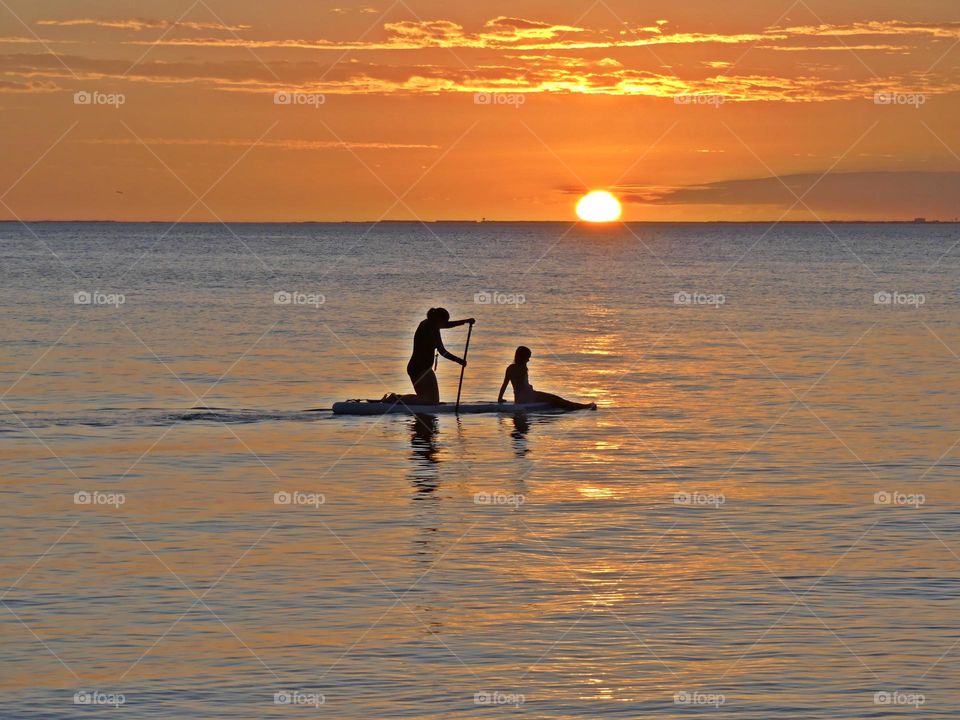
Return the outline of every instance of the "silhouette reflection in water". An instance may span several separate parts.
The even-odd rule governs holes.
[[[527,435],[530,429],[529,419],[525,413],[517,413],[512,417],[514,429],[510,433],[513,443],[514,451],[518,458],[522,458],[526,456],[529,451],[527,440]]]
[[[539,414],[529,415],[525,413],[516,413],[510,418],[513,428],[510,433],[515,456],[520,459],[526,457],[531,451],[528,435],[533,427],[559,421],[564,416],[553,414]]]
[[[437,491],[439,487],[439,448],[437,442],[439,420],[436,415],[418,414],[412,416],[409,421],[411,452],[410,478],[413,489],[412,495],[415,525],[417,529],[412,541],[412,554],[414,561],[422,568],[415,573],[422,576],[428,572],[442,552],[442,538],[439,529],[442,523],[441,514],[441,498]],[[436,633],[444,624],[432,612],[433,608],[428,603],[418,607],[424,615],[422,621],[428,633]]]
[[[423,414],[417,414],[412,416],[410,420],[411,440],[411,479],[418,495],[421,496],[435,492],[438,486],[438,452],[437,437],[439,422],[437,415]]]

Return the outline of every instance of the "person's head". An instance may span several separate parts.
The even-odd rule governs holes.
[[[532,355],[531,350],[525,346],[520,346],[516,349],[514,360],[515,364],[526,365]]]
[[[442,326],[449,322],[450,318],[450,314],[446,309],[441,307],[442,308],[430,308],[427,313],[427,319],[436,325]]]

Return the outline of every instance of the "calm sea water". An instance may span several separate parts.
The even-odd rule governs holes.
[[[62,719],[108,712],[100,703],[124,702],[115,715],[136,718],[658,717],[771,718],[957,717],[960,712],[960,501],[958,284],[960,225],[642,225],[600,230],[557,224],[214,225],[0,224],[0,445],[3,459],[0,537],[0,716]],[[531,379],[538,388],[599,403],[599,411],[564,415],[352,418],[302,412],[340,400],[408,391],[404,369],[413,330],[427,308],[443,304],[457,317],[477,317],[463,392],[467,400],[492,400],[516,344],[532,347]],[[440,361],[441,393],[454,399],[459,367]],[[448,348],[459,353],[467,334],[462,328],[444,332]]]

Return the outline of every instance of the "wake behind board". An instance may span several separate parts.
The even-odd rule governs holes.
[[[351,400],[334,403],[332,407],[333,414],[349,415],[418,414],[451,414],[457,412],[455,403],[443,403],[436,405],[407,405],[402,403],[386,402],[375,400]],[[460,414],[495,413],[511,413],[552,410],[557,409],[549,403],[531,403],[527,404],[484,402],[460,403],[459,410]]]

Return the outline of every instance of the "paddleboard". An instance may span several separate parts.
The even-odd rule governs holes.
[[[451,414],[457,412],[455,403],[443,403],[436,405],[406,405],[402,403],[386,402],[371,400],[352,400],[334,403],[332,407],[333,414],[350,415],[416,414]],[[459,412],[463,414],[490,413],[511,413],[552,410],[557,409],[549,403],[532,403],[526,404],[483,402],[460,403]]]

